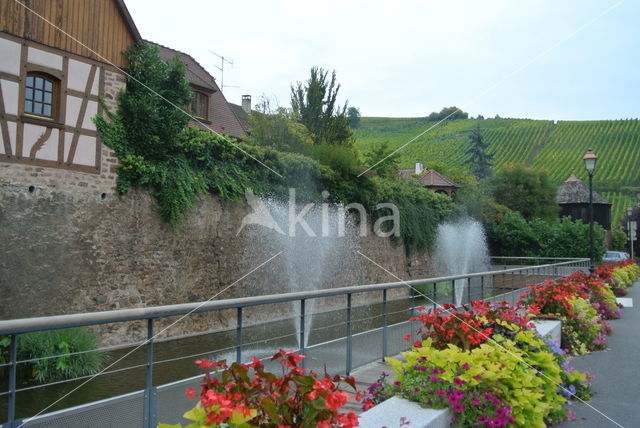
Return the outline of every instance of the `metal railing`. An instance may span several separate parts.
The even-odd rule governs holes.
[[[479,299],[515,301],[526,285],[569,274],[576,270],[588,268],[589,259],[569,259],[538,265],[504,269],[470,274],[291,293],[152,307],[0,321],[0,334],[10,337],[8,363],[1,365],[8,370],[7,390],[0,393],[7,400],[6,421],[1,428],[24,426],[55,426],[38,424],[46,415],[24,421],[16,413],[16,395],[29,389],[45,387],[49,384],[24,388],[17,388],[17,365],[26,361],[18,361],[18,342],[21,335],[32,332],[73,327],[81,327],[140,321],[146,322],[146,340],[141,344],[145,347],[146,361],[136,366],[144,370],[144,390],[125,395],[139,405],[142,400],[141,425],[145,427],[156,427],[158,394],[166,391],[167,385],[154,386],[154,367],[161,362],[154,361],[154,328],[158,320],[181,315],[220,311],[235,311],[235,332],[232,346],[236,362],[243,362],[243,350],[252,345],[244,339],[247,329],[258,324],[245,324],[244,312],[251,308],[284,303],[295,303],[297,310],[292,319],[297,325],[296,334],[300,353],[307,355],[311,362],[331,360],[340,371],[350,375],[353,368],[399,352],[405,344],[399,339],[403,332],[414,333],[415,329],[407,320],[417,307],[454,302],[457,284],[463,281],[462,299],[464,303]],[[306,344],[310,335],[308,317],[321,315],[328,312],[329,325],[321,328],[338,333],[336,337],[311,345]],[[331,311],[310,313],[309,303],[323,298],[334,298]],[[409,288],[413,291],[400,298],[390,298],[390,292]],[[194,381],[199,376],[170,384],[183,389],[184,382]],[[354,296],[367,295],[362,304],[354,305]],[[372,316],[366,310],[376,304],[379,311]],[[121,402],[124,395],[113,399],[113,405]],[[335,303],[336,298],[345,299],[342,304]],[[62,426],[74,426],[67,420]],[[345,354],[337,359],[338,350]],[[74,412],[84,411],[81,405]],[[193,358],[193,356],[181,356],[178,358]],[[381,292],[381,297],[371,296]],[[375,353],[370,347],[378,347]],[[100,400],[99,406],[106,405]],[[369,326],[364,329],[360,324]],[[92,403],[84,406],[99,405]]]

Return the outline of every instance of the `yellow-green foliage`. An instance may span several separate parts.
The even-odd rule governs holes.
[[[561,369],[553,354],[543,349],[544,343],[533,331],[519,331],[512,340],[499,335],[494,335],[493,340],[468,351],[452,345],[445,349],[439,350],[431,346],[432,340],[428,338],[422,342],[422,346],[403,353],[406,362],[391,358],[386,358],[397,376],[397,380],[402,381],[405,371],[416,365],[419,358],[424,357],[433,365],[444,370],[442,378],[452,382],[456,376],[473,386],[483,382],[495,387],[512,408],[512,415],[516,421],[516,426],[533,428],[546,427],[547,418],[560,410],[565,398],[557,392],[558,385],[562,384]],[[461,372],[460,368],[465,362],[469,366],[468,370]],[[473,378],[481,375],[480,380]]]
[[[185,426],[185,428],[207,428],[225,426],[232,428],[253,428],[254,426],[247,423],[256,416],[257,412],[255,409],[251,409],[249,415],[244,415],[239,412],[234,410],[228,420],[228,424],[222,425],[208,422],[208,413],[211,411],[217,412],[221,407],[217,404],[213,409],[205,410],[199,401],[196,406],[183,414],[184,418],[194,422]],[[159,424],[157,428],[182,428],[182,424],[168,425],[170,424]]]
[[[640,274],[640,267],[636,263],[614,269],[612,273],[612,277],[617,286],[621,288],[627,288],[631,286],[637,279]]]

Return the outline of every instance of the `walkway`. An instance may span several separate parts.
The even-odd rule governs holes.
[[[640,280],[629,291],[628,297],[633,298],[634,306],[622,309],[622,319],[610,321],[614,333],[609,337],[607,350],[575,358],[572,363],[575,368],[582,371],[588,371],[596,376],[593,386],[596,395],[586,404],[578,402],[572,406],[579,420],[560,425],[564,428],[600,428],[613,427],[636,428],[640,427]]]

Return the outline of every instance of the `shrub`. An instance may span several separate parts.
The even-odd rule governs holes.
[[[340,408],[345,405],[350,395],[340,388],[341,383],[347,383],[355,392],[355,379],[348,377],[330,376],[326,373],[322,377],[312,372],[307,374],[299,365],[304,356],[281,350],[271,358],[283,366],[282,375],[278,376],[266,371],[261,361],[255,358],[248,364],[233,363],[229,368],[224,362],[196,361],[203,369],[221,369],[220,379],[207,372],[204,379],[196,407],[185,413],[184,417],[194,421],[188,428],[233,426],[242,427],[298,427],[305,428],[318,427],[322,428],[337,427],[351,428],[358,425],[358,418],[353,412],[339,413]],[[191,387],[186,394],[192,399],[195,395],[195,391]],[[178,427],[182,425],[171,426],[160,424],[163,428]]]
[[[546,220],[538,218],[528,221],[519,213],[515,211],[509,211],[502,216],[488,221],[487,226],[488,241],[493,255],[502,256],[551,257],[590,257],[589,250],[589,225],[566,217],[562,219]],[[604,241],[604,230],[597,223],[594,228],[594,239],[596,243]],[[600,261],[605,251],[604,245],[595,245],[595,259]]]
[[[88,352],[96,349],[98,344],[96,335],[91,330],[84,328],[72,328],[28,333],[19,335],[17,339],[18,348],[17,353],[18,361],[33,360],[18,365],[19,373],[40,383],[59,381],[97,373],[102,368],[103,354],[96,352]],[[9,337],[0,337],[0,363],[8,361]],[[64,355],[72,353],[80,353],[75,355]]]

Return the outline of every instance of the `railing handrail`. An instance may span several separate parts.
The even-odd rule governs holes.
[[[490,256],[490,259],[505,259],[528,260],[561,260],[578,261],[591,260],[587,258],[583,259],[579,259],[567,257],[545,257],[513,256]]]
[[[508,274],[527,270],[561,266],[590,260],[586,258],[575,258],[567,261],[556,263],[466,274],[383,283],[343,287],[319,290],[238,298],[159,306],[71,314],[41,317],[24,318],[8,320],[0,320],[0,335],[6,335],[52,329],[114,323],[119,322],[161,318],[192,313],[197,313],[278,303],[282,303],[301,300],[386,290],[441,282],[492,275]]]

